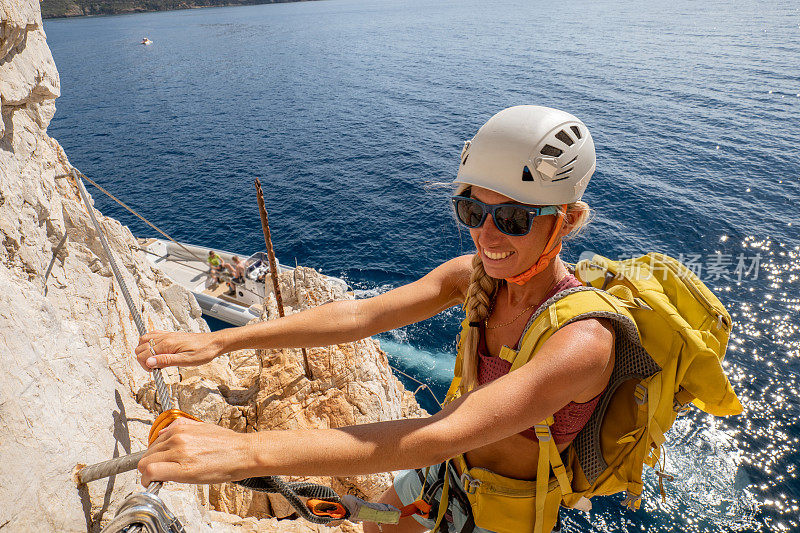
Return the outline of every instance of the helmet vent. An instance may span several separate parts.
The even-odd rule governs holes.
[[[570,126],[570,128],[573,132],[577,138],[577,139],[581,139],[582,137],[579,127],[575,125]]]
[[[462,161],[462,165],[465,165],[468,159],[469,155],[469,153],[467,153],[464,157]]]
[[[563,165],[562,168],[565,169],[564,172],[561,172],[560,174],[565,172],[569,170],[573,170],[571,168],[567,169],[567,167],[568,167],[574,163],[577,159],[577,157],[576,155],[573,159]]]
[[[522,177],[522,181],[525,182],[533,182],[534,180],[533,176],[528,167],[529,166],[525,166],[523,170]]]
[[[560,130],[559,132],[555,134],[555,137],[568,146],[572,146],[574,144],[574,140],[563,130]]]
[[[547,144],[539,151],[544,155],[554,157],[559,157],[563,152],[562,150],[551,145]]]

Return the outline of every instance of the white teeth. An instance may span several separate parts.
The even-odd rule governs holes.
[[[498,260],[503,259],[511,255],[512,252],[506,252],[494,253],[484,249],[484,254],[490,259],[494,260]]]

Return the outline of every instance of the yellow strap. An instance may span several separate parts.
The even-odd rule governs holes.
[[[462,378],[456,375],[451,383],[451,384],[445,397],[444,404],[448,403],[454,399],[455,399],[459,390],[460,383]]]
[[[655,418],[659,400],[658,393],[661,388],[662,375],[658,373],[650,378],[646,388],[646,394],[642,393],[645,388],[642,384],[637,385],[634,395],[639,405],[637,416],[637,426],[647,428],[647,432],[642,441],[633,452],[634,456],[633,464],[645,463],[652,443],[658,438],[663,442],[663,433]],[[643,487],[641,479],[641,471],[632,471],[634,479],[629,480],[626,488],[627,496],[621,504],[631,509],[639,509]]]
[[[655,420],[655,415],[660,399],[659,394],[661,390],[662,380],[662,373],[658,373],[651,377],[648,384],[647,405],[648,410],[647,423],[651,429],[650,433],[653,434],[653,429],[657,430],[657,435],[660,435],[662,441],[659,445],[663,443],[663,433]]]
[[[446,460],[442,467],[445,468],[444,482],[440,499],[438,513],[436,523],[430,533],[437,533],[449,506],[449,481],[450,477],[449,468],[450,460]]]
[[[555,305],[551,305],[549,308],[549,314],[550,322],[552,326],[554,329],[558,329],[560,325],[559,324],[557,313],[557,310]]]
[[[563,325],[559,319],[559,309],[566,312],[570,321],[574,320],[587,312],[589,308],[596,310],[603,306],[598,306],[595,300],[593,304],[591,299],[596,295],[609,304],[613,311],[623,315],[621,301],[614,297],[598,291],[584,291],[568,294],[555,303],[549,306],[547,312],[543,312],[539,315],[531,326],[525,333],[517,357],[513,362],[510,371],[516,370],[525,364],[532,358],[534,349],[542,337],[549,331],[555,332],[559,327]],[[578,308],[586,308],[586,311],[571,316],[570,308],[564,307],[567,301]]]
[[[505,345],[503,345],[500,350],[498,357],[513,364],[513,363],[519,353]]]
[[[454,378],[450,385],[444,401],[445,404],[450,402],[458,396],[462,373],[462,364],[463,366],[462,355],[463,351],[462,346],[467,333],[470,326],[468,320],[464,319],[461,324],[461,331],[460,331],[457,349],[457,355],[454,370]]]
[[[622,301],[618,298],[613,296],[608,295],[606,292],[596,291],[594,292],[608,303],[618,314],[624,314],[621,309],[622,305]]]
[[[658,447],[662,446],[666,440],[664,436],[663,431],[660,427],[654,417],[649,423],[649,433],[653,443]]]
[[[534,533],[544,533],[544,515],[547,491],[549,483],[550,459],[550,447],[556,448],[552,443],[552,438],[549,426],[546,422],[544,423],[535,425],[534,429],[539,442],[539,455],[537,467],[536,494],[536,510],[534,528]]]
[[[695,396],[684,388],[680,387],[679,391],[675,394],[675,398],[676,406],[679,409],[687,406],[691,401],[695,399]]]
[[[510,371],[512,371],[528,362],[532,356],[536,344],[541,337],[551,328],[550,313],[542,313],[528,330],[525,334],[516,359],[513,363]]]
[[[427,482],[427,478],[429,473],[430,466],[425,468],[424,476],[424,480],[421,487],[421,491],[419,496],[418,496],[417,500],[422,500],[424,495],[426,482]]]
[[[544,533],[544,511],[546,500],[546,490],[548,485],[546,481],[542,482],[537,479],[536,498],[536,511],[534,527],[534,533]]]
[[[572,493],[571,485],[568,478],[566,470],[559,452],[554,442],[553,445],[549,447],[550,451],[549,456],[549,462],[558,481],[562,492],[562,498],[565,497],[570,496]],[[540,462],[541,460],[541,454],[540,456]]]

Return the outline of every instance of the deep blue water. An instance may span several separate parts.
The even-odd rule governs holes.
[[[448,211],[447,192],[429,184],[453,179],[461,146],[490,115],[511,104],[532,103],[566,109],[586,121],[597,143],[598,169],[584,197],[597,212],[587,234],[567,246],[565,258],[574,262],[585,249],[616,258],[658,250],[701,266],[701,276],[730,308],[736,323],[728,354],[728,370],[747,412],[741,417],[718,421],[695,413],[679,421],[672,432],[667,467],[677,478],[667,485],[668,502],[661,504],[650,476],[642,511],[623,512],[613,499],[597,502],[590,517],[569,512],[568,531],[800,531],[800,481],[798,477],[800,430],[800,248],[798,204],[800,190],[800,7],[786,1],[552,2],[506,0],[328,1],[48,21],[44,24],[63,85],[50,130],[74,164],[180,240],[246,252],[263,247],[253,178],[262,179],[276,250],[283,263],[298,262],[344,278],[366,294],[383,291],[418,278],[439,263],[471,249],[469,237],[457,231]],[[431,383],[440,397],[448,382],[459,315],[456,309],[426,322],[384,335],[384,345],[397,367]],[[98,207],[144,236],[153,231],[93,190]],[[155,42],[147,47],[136,44],[145,35]],[[722,267],[714,271],[715,253],[721,253]],[[431,410],[432,402],[421,392],[419,399]]]

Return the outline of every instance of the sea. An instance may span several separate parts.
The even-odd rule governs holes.
[[[664,501],[653,473],[647,470],[644,502],[638,512],[622,509],[619,497],[595,498],[592,512],[566,511],[564,532],[639,531],[692,532],[743,531],[800,531],[800,207],[800,3],[783,0],[634,1],[446,0],[331,0],[44,21],[48,41],[61,77],[61,96],[48,132],[61,143],[73,164],[178,240],[248,254],[264,247],[253,179],[262,181],[275,250],[281,263],[306,265],[346,280],[362,298],[376,295],[417,279],[446,260],[474,249],[468,234],[459,231],[452,218],[447,186],[457,171],[461,147],[492,114],[511,105],[534,104],[566,109],[587,123],[597,147],[597,170],[584,197],[595,211],[583,236],[566,244],[563,257],[572,263],[588,252],[618,259],[659,251],[679,259],[697,273],[731,311],[734,322],[725,368],[745,408],[743,415],[719,419],[695,410],[680,418],[668,435]],[[434,412],[451,377],[460,312],[457,307],[426,321],[380,335],[381,343],[408,389],[419,386],[400,371],[429,385],[416,393],[423,406]],[[127,225],[137,236],[155,236],[153,230],[92,188],[97,207]]]

